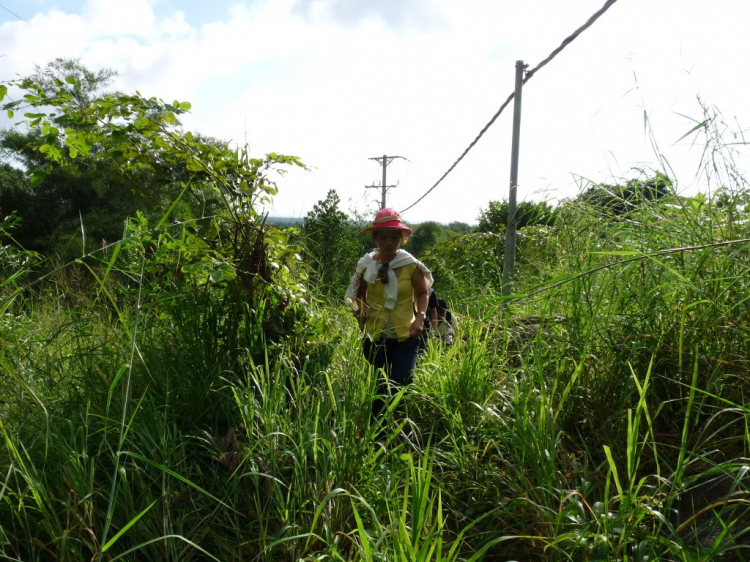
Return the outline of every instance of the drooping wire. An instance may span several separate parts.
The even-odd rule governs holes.
[[[6,11],[20,20],[26,23],[28,23],[27,20],[24,19],[20,16],[9,9],[3,5],[0,5],[0,8],[4,9]]]
[[[596,12],[581,26],[570,35],[564,39],[562,43],[543,60],[532,69],[526,72],[523,82],[524,84],[539,70],[551,61],[569,44],[588,28],[618,0],[607,0],[603,6]],[[410,209],[419,203],[437,187],[468,153],[476,144],[514,98],[515,92],[512,92],[489,121],[482,129],[477,136],[450,167],[431,188],[428,189],[422,196],[409,206],[402,210],[402,213]]]

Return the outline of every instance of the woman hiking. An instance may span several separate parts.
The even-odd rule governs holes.
[[[364,229],[365,233],[370,234],[376,249],[366,254],[358,261],[356,271],[345,295],[347,301],[359,315],[360,323],[364,333],[363,348],[365,359],[377,370],[382,369],[391,385],[406,385],[411,383],[427,309],[429,288],[433,282],[431,273],[422,263],[400,247],[408,238],[412,231],[403,222],[399,213],[393,209],[385,208],[377,213],[371,225]],[[373,419],[377,419],[385,403],[383,397],[388,389],[388,383],[380,379],[372,409]]]

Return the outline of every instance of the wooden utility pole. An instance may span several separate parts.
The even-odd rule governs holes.
[[[515,67],[515,85],[512,142],[510,189],[508,203],[508,215],[505,238],[503,277],[503,296],[510,296],[512,280],[514,275],[515,263],[516,229],[516,197],[518,174],[518,167],[520,136],[521,110],[523,79],[523,73],[526,66],[522,60],[517,60]]]
[[[381,157],[372,157],[368,159],[378,161],[382,167],[382,182],[379,186],[374,184],[364,187],[369,188],[376,188],[381,189],[381,197],[380,210],[386,208],[386,194],[389,189],[397,186],[395,185],[387,185],[386,176],[386,170],[388,165],[395,159],[399,159],[409,160],[401,156],[390,156],[384,155]]]

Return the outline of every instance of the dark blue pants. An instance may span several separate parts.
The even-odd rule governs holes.
[[[406,385],[411,383],[413,378],[413,371],[416,365],[417,357],[420,341],[416,336],[401,342],[394,338],[387,338],[374,342],[366,337],[363,342],[363,349],[366,360],[377,370],[382,368],[392,385]],[[373,402],[372,412],[373,418],[377,418],[380,414],[385,403],[382,397],[388,393],[388,384],[379,376],[377,388],[377,396]]]

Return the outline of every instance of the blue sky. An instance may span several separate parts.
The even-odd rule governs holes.
[[[153,8],[156,15],[162,17],[166,16],[177,11],[182,11],[185,15],[186,22],[193,26],[198,27],[207,22],[225,19],[229,16],[229,4],[220,2],[208,2],[204,0],[166,0],[153,3]],[[2,0],[1,4],[6,10],[0,9],[0,22],[17,18],[6,11],[9,10],[25,20],[31,19],[35,14],[52,10],[58,10],[64,13],[80,13],[86,2],[79,0]]]
[[[363,186],[380,181],[378,165],[367,158],[384,154],[408,157],[391,165],[388,179],[399,186],[389,194],[389,203],[400,210],[413,202],[441,176],[486,123],[512,89],[515,59],[535,65],[601,6],[604,0],[524,0],[259,0],[251,2],[152,0],[0,0],[1,4],[25,19],[25,23],[0,9],[0,79],[9,79],[59,56],[78,58],[92,68],[107,66],[120,72],[117,89],[190,101],[194,107],[185,127],[247,145],[254,156],[271,151],[299,155],[312,169],[285,175],[271,211],[281,215],[303,215],[331,189],[336,189],[347,205],[362,211],[373,208],[377,193]],[[599,21],[529,82],[524,90],[519,195],[522,199],[560,199],[575,195],[585,179],[613,183],[637,176],[639,169],[654,170],[661,165],[643,125],[646,110],[661,154],[684,193],[706,189],[706,180],[697,172],[701,150],[678,138],[693,125],[685,116],[702,117],[697,97],[719,108],[735,129],[749,124],[750,43],[745,39],[750,3],[744,0],[619,0]],[[502,116],[469,155],[431,195],[407,213],[407,220],[473,221],[489,200],[507,196],[510,153],[511,111]]]

